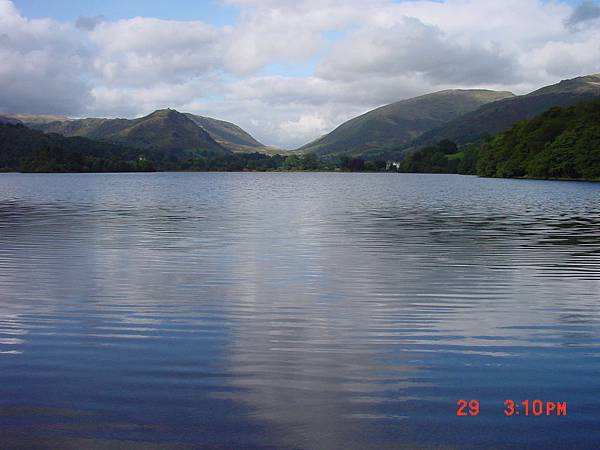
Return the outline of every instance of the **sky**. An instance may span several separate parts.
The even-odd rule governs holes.
[[[321,136],[352,117],[381,105],[431,92],[453,88],[482,88],[508,90],[520,95],[563,79],[600,72],[600,5],[599,1],[485,0],[405,1],[394,0],[85,0],[0,0],[0,113],[57,114],[73,117],[139,117],[165,107],[235,122],[265,144],[283,148],[295,148]]]

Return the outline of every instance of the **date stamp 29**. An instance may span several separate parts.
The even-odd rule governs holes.
[[[529,400],[515,401],[511,399],[506,399],[503,404],[504,408],[503,411],[505,415],[510,417],[515,416],[530,416],[537,417],[544,416],[548,417],[552,416],[561,417],[567,415],[567,401],[545,401],[537,399],[533,400]],[[474,417],[480,414],[480,402],[475,399],[467,400],[459,399],[456,404],[458,408],[456,412],[456,416],[463,417]]]

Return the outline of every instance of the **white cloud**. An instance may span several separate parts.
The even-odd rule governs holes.
[[[201,22],[179,22],[137,17],[132,19],[113,22],[104,21],[96,25],[89,33],[88,37],[97,50],[93,63],[96,72],[103,82],[119,86],[147,86],[155,83],[160,84],[165,82],[182,83],[193,77],[204,74],[218,67],[220,63],[220,35],[217,29]]]
[[[89,100],[87,79],[80,75],[84,71],[89,50],[79,43],[78,35],[71,26],[48,20],[29,20],[20,16],[17,10],[10,1],[0,0],[0,107],[6,111],[41,113],[67,113],[76,114],[83,110]]]
[[[455,0],[439,1],[277,0],[228,0],[241,11],[234,25],[220,27],[199,21],[174,21],[140,17],[112,22],[103,17],[81,18],[74,23],[24,18],[10,0],[0,0],[0,111],[68,114],[78,116],[137,116],[168,106],[236,122],[267,144],[295,147],[315,138],[353,116],[374,107],[427,92],[454,87],[482,87],[513,90],[519,94],[562,79],[600,71],[600,25],[597,4],[589,1],[576,8],[563,3],[532,0]],[[306,75],[273,74],[274,67],[301,67]]]
[[[92,88],[91,93],[94,106],[98,111],[107,111],[112,116],[130,117],[151,112],[151,111],[176,104],[180,110],[187,111],[186,107],[181,108],[188,103],[200,93],[205,92],[216,92],[222,89],[222,84],[218,77],[198,77],[179,83],[158,82],[149,86],[141,86],[131,87],[103,85]]]
[[[507,83],[513,82],[518,76],[515,55],[505,49],[496,41],[467,40],[462,42],[443,32],[440,28],[425,24],[418,19],[410,17],[402,17],[398,23],[383,28],[370,26],[363,27],[350,35],[336,46],[328,60],[317,70],[317,75],[327,79],[361,79],[374,76],[395,76],[399,74],[412,75],[418,74],[425,80],[430,80],[436,83],[476,84]]]
[[[326,119],[319,113],[313,113],[309,114],[302,114],[298,120],[292,121],[290,120],[282,123],[281,130],[292,139],[296,139],[300,138],[303,139],[308,135],[316,135],[323,134],[328,131],[330,125]]]

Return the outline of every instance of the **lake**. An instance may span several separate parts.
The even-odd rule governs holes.
[[[446,175],[310,173],[159,173],[151,174],[0,174],[0,448],[276,448],[280,449],[505,448],[595,448],[600,439],[600,183],[503,180]],[[566,415],[548,410],[554,402],[566,402]],[[507,417],[505,401],[511,399],[521,408]],[[542,403],[526,415],[524,400],[538,400]],[[458,400],[478,401],[459,411]]]

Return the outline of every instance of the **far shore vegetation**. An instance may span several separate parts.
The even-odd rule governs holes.
[[[537,117],[519,122],[507,131],[486,138],[481,142],[460,147],[450,140],[442,140],[438,144],[388,160],[372,160],[367,158],[343,156],[332,159],[321,159],[314,153],[267,154],[261,153],[234,153],[215,150],[176,152],[147,148],[142,150],[120,144],[79,137],[69,137],[30,129],[21,124],[0,123],[0,171],[14,171],[35,173],[74,172],[228,171],[324,171],[434,173],[464,174],[488,177],[589,180],[600,180],[600,99],[563,108],[554,107]]]

